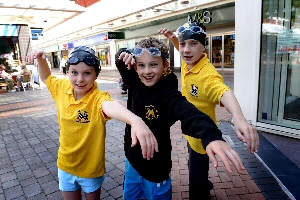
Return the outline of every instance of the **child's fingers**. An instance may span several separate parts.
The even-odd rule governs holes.
[[[231,173],[233,172],[228,158],[226,154],[223,152],[222,152],[218,154],[220,158],[224,164],[227,169],[228,172]]]
[[[212,151],[211,149],[206,149],[207,154],[209,157],[214,167],[217,168],[218,167],[218,163],[217,159],[215,155]]]
[[[137,143],[137,139],[136,135],[132,134],[131,133],[132,142],[131,147],[135,147]]]
[[[239,173],[242,173],[245,168],[243,163],[239,155],[232,149],[226,153],[228,158],[229,158]]]

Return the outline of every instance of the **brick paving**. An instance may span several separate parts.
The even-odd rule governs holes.
[[[29,90],[25,92],[5,93],[0,93],[0,122],[1,126],[0,133],[0,200],[21,199],[39,200],[44,199],[56,200],[63,199],[58,187],[57,168],[56,162],[59,143],[59,129],[57,121],[56,107],[48,90],[42,85],[43,89]],[[241,175],[234,171],[231,175],[227,172],[225,167],[220,161],[217,169],[210,167],[209,178],[214,183],[214,188],[211,192],[213,199],[248,199],[252,200],[275,199],[290,199],[272,175],[257,158],[254,154],[248,153],[245,145],[237,139],[230,122],[231,118],[225,108],[217,107],[217,117],[220,123],[219,127],[233,148],[240,154],[247,169]],[[107,200],[116,199],[123,200],[122,193],[123,176],[125,169],[125,158],[123,148],[124,123],[111,119],[107,124],[106,151],[106,158],[107,176],[103,184],[101,198]],[[173,200],[189,200],[188,189],[188,173],[187,162],[188,156],[185,137],[181,133],[180,122],[176,122],[171,128],[172,152],[172,170]],[[121,90],[117,88],[118,72],[103,69],[98,80],[100,88],[109,92],[117,100],[126,106],[127,95],[121,95]],[[233,75],[224,74],[225,80],[228,85],[233,85]],[[56,69],[53,73],[63,77]]]

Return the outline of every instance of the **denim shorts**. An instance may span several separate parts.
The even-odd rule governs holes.
[[[138,200],[141,198],[147,198],[147,200],[171,200],[172,198],[172,192],[171,177],[166,180],[160,183],[151,182],[147,180],[138,174],[138,173],[132,166],[126,158],[126,168],[124,184],[124,199],[127,200]]]
[[[99,189],[102,185],[105,178],[105,175],[100,177],[94,178],[82,178],[71,174],[65,171],[58,168],[59,188],[61,191],[70,192],[79,190],[80,188],[86,193],[91,193]]]

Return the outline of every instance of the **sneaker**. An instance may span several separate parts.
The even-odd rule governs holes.
[[[122,94],[127,94],[127,92],[125,91],[123,92],[120,93]]]
[[[16,92],[16,90],[8,90],[8,92]]]

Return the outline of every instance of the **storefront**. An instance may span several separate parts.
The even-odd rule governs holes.
[[[50,68],[59,68],[60,58],[60,50],[59,45],[55,45],[48,47],[43,50],[46,52],[46,57],[47,61],[49,61],[48,63]]]
[[[107,39],[107,33],[103,33],[101,34],[95,35],[93,36],[78,40],[68,43],[68,47],[70,51],[71,50],[75,47],[80,46],[88,46],[94,49],[96,53],[94,54],[99,58],[101,67],[104,67],[112,64],[111,55],[111,51],[110,47],[111,39]]]
[[[133,48],[137,42],[144,38],[151,36],[154,36],[158,38],[166,44],[170,46],[171,62],[171,68],[175,69],[175,71],[180,71],[181,63],[181,59],[179,53],[174,48],[171,42],[163,36],[157,33],[158,30],[163,27],[169,29],[175,33],[176,29],[186,23],[190,14],[193,18],[196,15],[201,15],[208,10],[211,13],[206,17],[210,19],[205,24],[207,31],[207,44],[208,56],[216,68],[234,68],[235,30],[235,2],[213,7],[207,7],[191,12],[172,16],[159,21],[150,22],[135,27],[131,27],[127,29],[119,29],[118,31],[124,32],[126,40],[121,40],[116,42],[116,46],[117,50],[122,47],[127,48]]]
[[[236,20],[236,36],[235,53],[236,57],[235,62],[235,79],[234,85],[235,93],[247,118],[260,129],[265,131],[292,137],[300,138],[300,17],[300,6],[299,1],[285,0],[269,0],[251,1],[236,0],[236,15],[244,16]]]
[[[12,71],[14,67],[16,67],[19,63],[20,58],[20,54],[18,36],[18,26],[16,25],[0,25],[0,64],[4,64],[6,66],[6,70],[8,71]]]

